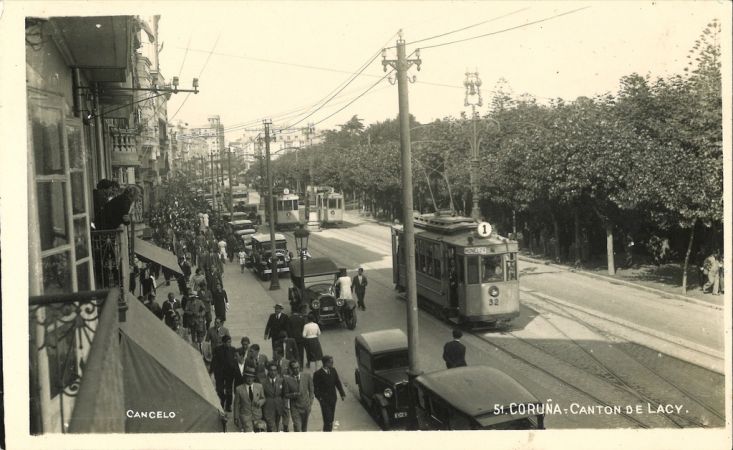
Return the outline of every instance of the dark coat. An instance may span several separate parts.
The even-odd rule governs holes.
[[[362,282],[359,282],[359,278],[358,275],[354,276],[352,280],[352,285],[354,292],[358,295],[363,295],[365,292],[366,287],[368,283],[366,275],[362,275]]]
[[[289,318],[285,313],[281,313],[279,318],[277,318],[275,313],[272,313],[269,317],[265,330],[265,338],[278,339],[281,331],[285,331],[287,334],[288,330],[287,327]]]
[[[466,348],[461,342],[456,340],[452,340],[445,344],[443,354],[443,358],[446,363],[446,368],[453,368],[457,367],[466,366],[465,356]]]
[[[101,207],[101,213],[97,223],[98,229],[117,229],[123,222],[123,216],[128,215],[133,202],[131,198],[127,194],[123,192],[112,199]]]
[[[212,360],[210,366],[210,372],[212,372],[217,379],[221,379],[229,377],[234,379],[235,373],[238,369],[236,361],[235,349],[230,345],[226,345],[222,344],[213,349]]]
[[[315,397],[320,401],[335,404],[337,399],[336,393],[337,389],[341,396],[345,396],[344,390],[337,372],[335,368],[328,369],[330,373],[326,373],[325,369],[321,368],[315,372],[313,376],[314,390]]]
[[[288,318],[288,322],[287,329],[288,337],[293,338],[297,340],[303,340],[302,333],[303,335],[303,328],[305,324],[305,317],[301,314],[297,313]]]

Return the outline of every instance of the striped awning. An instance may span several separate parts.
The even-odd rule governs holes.
[[[143,240],[139,238],[135,238],[134,243],[134,252],[141,257],[159,264],[177,273],[182,274],[178,261],[174,253]]]

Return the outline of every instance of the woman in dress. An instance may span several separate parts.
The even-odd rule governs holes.
[[[323,354],[319,339],[321,331],[312,314],[309,314],[307,318],[307,322],[304,326],[302,335],[305,340],[305,345],[307,356],[307,367],[310,368],[311,362],[315,363],[314,369],[317,368],[318,361],[322,360]]]

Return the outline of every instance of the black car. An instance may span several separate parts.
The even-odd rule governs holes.
[[[271,258],[273,256],[272,247],[269,234],[259,233],[251,235],[250,239],[251,245],[251,249],[248,266],[254,270],[261,279],[265,280],[269,280],[272,275]],[[277,259],[277,277],[281,273],[289,271],[290,254],[287,249],[287,242],[285,238],[282,234],[276,233],[274,255]]]
[[[299,311],[303,304],[307,305],[319,325],[324,325],[336,323],[345,324],[348,329],[354,329],[356,325],[356,301],[349,299],[338,299],[335,293],[334,285],[340,270],[333,261],[328,258],[309,258],[303,262],[301,271],[301,261],[295,257],[290,263],[290,270],[292,285],[289,289],[288,296],[292,311]]]
[[[407,372],[409,367],[407,339],[406,335],[400,329],[389,329],[360,334],[355,339],[355,353],[357,361],[357,368],[354,373],[359,392],[360,400],[373,416],[384,430],[390,429],[398,422],[408,417],[408,377]]]

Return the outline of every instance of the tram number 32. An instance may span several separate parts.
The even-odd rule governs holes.
[[[498,306],[499,304],[499,299],[497,298],[490,298],[489,301],[489,305],[492,306]]]

